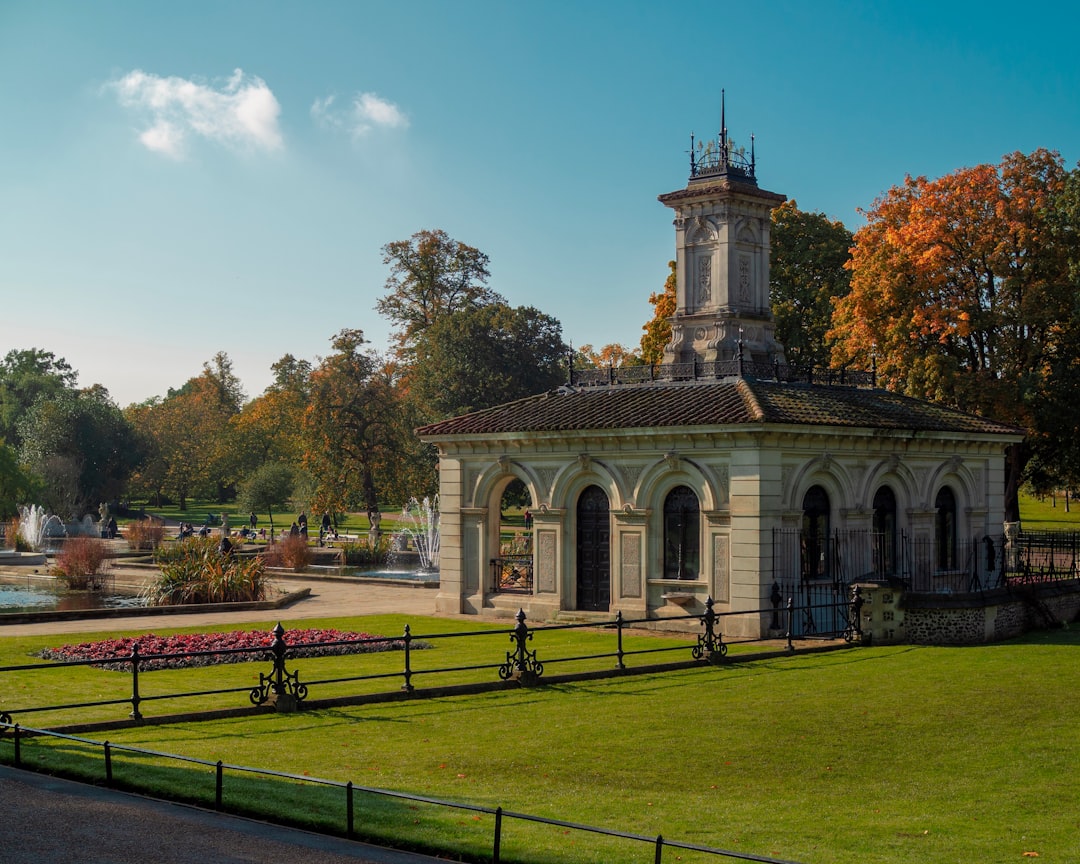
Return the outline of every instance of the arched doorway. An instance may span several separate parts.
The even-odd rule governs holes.
[[[610,604],[610,512],[608,496],[599,486],[591,485],[580,494],[577,506],[577,554],[576,581],[577,609],[589,611],[608,611]]]
[[[896,571],[897,549],[897,505],[895,495],[889,486],[882,486],[876,492],[873,501],[873,532],[874,572],[878,578],[893,575]]]
[[[825,489],[819,485],[814,485],[806,493],[803,500],[802,546],[802,574],[805,581],[827,579],[830,572],[829,552],[830,510],[829,498]]]
[[[957,535],[956,514],[957,508],[955,495],[948,486],[944,486],[938,492],[935,501],[935,532],[936,562],[938,571],[948,571],[955,570],[957,566]]]

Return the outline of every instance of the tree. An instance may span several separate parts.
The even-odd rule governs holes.
[[[830,363],[830,348],[826,336],[830,329],[834,299],[845,297],[850,289],[851,274],[847,267],[854,235],[839,221],[828,219],[824,214],[801,211],[795,200],[788,200],[772,211],[770,274],[771,307],[775,318],[777,339],[784,346],[787,363],[801,367],[825,367]]]
[[[213,365],[205,364],[201,375],[189,379],[180,389],[170,389],[165,400],[152,400],[129,409],[128,415],[144,445],[147,456],[140,464],[135,480],[143,490],[149,491],[159,499],[164,494],[175,496],[181,508],[185,510],[189,496],[209,497],[215,495],[222,501],[228,489],[243,476],[239,452],[231,445],[230,422],[237,412],[236,401],[241,395],[236,382],[229,379],[231,366],[224,355],[218,354]]]
[[[383,262],[390,265],[391,271],[386,283],[387,294],[377,302],[376,309],[395,325],[399,351],[406,356],[420,334],[442,317],[464,309],[475,308],[502,300],[486,284],[489,277],[488,256],[476,249],[451,238],[442,230],[421,230],[408,240],[391,242],[383,247]]]
[[[140,456],[136,436],[120,410],[103,387],[96,385],[83,391],[66,390],[50,397],[39,397],[18,426],[22,443],[19,453],[21,463],[44,481],[44,505],[57,513],[76,516],[96,508],[98,504],[119,499]]]
[[[49,398],[76,387],[77,374],[63,358],[58,358],[50,352],[33,348],[26,350],[10,350],[0,363],[0,437],[16,448],[21,444],[18,427],[19,423],[30,408],[41,397]]]
[[[17,516],[20,506],[36,501],[42,490],[39,482],[19,465],[16,451],[0,440],[0,519],[7,520]]]
[[[565,359],[569,350],[562,339],[560,322],[532,307],[511,307],[502,302],[477,308],[463,309],[439,319],[418,338],[415,351],[416,358],[408,377],[411,393],[429,422],[515,400],[554,388],[566,380]]]
[[[379,519],[379,475],[390,476],[404,441],[403,431],[398,422],[398,400],[385,364],[369,347],[361,330],[343,329],[331,340],[335,353],[324,359],[311,375],[311,400],[305,414],[305,440],[304,466],[318,481],[325,509],[342,510],[357,502],[364,507],[377,530]]]
[[[294,484],[294,471],[285,464],[272,462],[261,465],[240,485],[238,492],[238,504],[242,510],[256,513],[264,511],[268,513],[272,533],[274,526],[272,512],[273,507],[283,507],[289,500],[293,492]]]
[[[869,223],[854,234],[851,292],[836,303],[831,331],[833,364],[867,365],[876,357],[879,381],[890,388],[1033,429],[1037,427],[1035,411],[1074,314],[1075,283],[1070,279],[1067,250],[1056,238],[1049,218],[1065,189],[1066,174],[1059,154],[1039,149],[1030,155],[1012,153],[999,164],[963,169],[935,180],[910,177],[878,199],[866,214]],[[1007,517],[1018,519],[1017,489],[1026,455],[1015,447],[1010,459]]]
[[[656,365],[662,362],[665,346],[671,341],[671,328],[670,319],[675,314],[677,306],[677,286],[676,261],[669,261],[669,273],[665,281],[663,291],[659,293],[652,293],[648,299],[654,310],[653,318],[643,326],[644,333],[640,343],[640,352],[642,360],[645,364]]]
[[[610,343],[597,350],[590,344],[585,344],[579,347],[575,353],[574,360],[575,368],[598,368],[632,366],[641,366],[643,363],[639,348],[630,349],[619,343]]]

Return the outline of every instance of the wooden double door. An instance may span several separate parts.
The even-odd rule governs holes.
[[[611,538],[609,498],[600,487],[594,485],[586,488],[578,499],[576,518],[577,551],[576,584],[577,609],[585,611],[608,611],[610,607],[611,589]]]

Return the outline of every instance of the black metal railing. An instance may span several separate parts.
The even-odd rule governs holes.
[[[269,646],[153,654],[141,654],[136,643],[129,654],[0,667],[0,676],[15,671],[46,675],[81,666],[102,665],[126,671],[130,677],[130,695],[43,705],[13,705],[9,698],[0,714],[0,721],[11,723],[16,716],[55,714],[89,708],[130,705],[129,719],[143,719],[146,703],[245,694],[253,710],[272,705],[278,710],[294,710],[306,704],[313,692],[338,701],[391,699],[416,692],[415,680],[422,675],[427,681],[454,674],[460,681],[463,673],[483,673],[480,677],[459,685],[471,689],[502,686],[508,680],[535,685],[548,670],[574,666],[568,673],[596,677],[628,670],[626,659],[664,654],[683,655],[667,662],[681,665],[724,660],[729,645],[759,643],[782,635],[786,637],[785,653],[795,652],[794,640],[808,635],[852,639],[859,634],[850,612],[851,598],[839,591],[821,595],[800,591],[777,595],[774,589],[770,607],[717,613],[710,597],[704,613],[667,616],[664,622],[695,621],[703,629],[696,643],[648,640],[647,646],[628,651],[623,643],[626,630],[638,624],[656,625],[657,618],[625,619],[620,612],[609,621],[529,627],[524,610],[517,612],[515,628],[414,635],[407,624],[401,637],[371,637],[313,643],[291,642],[280,624],[273,629]],[[258,686],[220,687],[178,692],[146,693],[145,666],[153,661],[239,655],[272,663],[269,671],[260,673]],[[402,665],[398,670],[365,671],[322,678],[312,677],[313,663],[303,675],[297,665],[308,661],[307,650],[365,646],[388,647],[401,647]],[[434,647],[467,640],[508,638],[512,648],[479,663],[452,652],[419,652],[426,658],[439,658],[446,662],[416,667],[416,646]],[[566,656],[552,655],[552,649],[528,648],[535,638],[539,642],[551,633],[585,630],[614,634],[613,644],[605,650],[595,650],[596,640],[583,641]],[[755,616],[764,620],[771,615],[774,626],[770,637],[724,640],[722,622],[733,616]],[[344,695],[329,685],[355,684],[399,680],[397,690],[369,690]],[[239,699],[203,710],[242,712]],[[340,659],[362,665],[369,652],[342,655]],[[205,665],[191,670],[211,679],[216,665]],[[812,616],[816,624],[809,632],[802,623]],[[438,684],[442,693],[456,685]],[[614,660],[612,665],[598,666],[601,660]],[[187,708],[184,717],[199,713]]]
[[[824,538],[807,537],[801,529],[775,529],[773,539],[773,577],[784,592],[794,594],[830,590],[828,583],[836,583],[836,592],[855,581],[894,582],[915,593],[940,594],[970,594],[1011,587],[1080,579],[1080,532],[1022,532],[1012,540],[1001,534],[966,538],[859,530],[836,531]]]
[[[492,820],[490,848],[492,864],[499,864],[506,822],[513,820],[559,829],[560,834],[573,832],[628,840],[652,847],[654,863],[662,864],[664,849],[690,851],[728,859],[761,862],[765,864],[797,864],[792,861],[669,839],[660,835],[650,836],[513,811],[499,806],[493,807],[374,787],[298,774],[213,761],[40,729],[28,728],[3,720],[0,730],[12,732],[10,736],[0,736],[0,742],[8,740],[12,744],[11,763],[18,768],[33,768],[31,750],[34,738],[53,738],[89,747],[95,753],[100,750],[102,761],[101,778],[105,786],[117,786],[117,757],[123,754],[178,762],[186,765],[213,770],[214,777],[214,810],[227,813],[225,793],[226,772],[255,778],[266,783],[285,780],[292,795],[312,796],[312,789],[327,788],[340,790],[340,827],[332,826],[325,831],[342,830],[348,839],[358,839],[355,799],[357,793],[489,816]],[[167,794],[159,787],[141,786],[139,772],[132,772],[130,780],[125,776],[124,789],[141,788],[156,795]],[[255,806],[278,799],[283,791],[279,788],[272,794],[252,796]],[[281,813],[266,808],[258,815],[270,818],[281,817]],[[369,838],[384,843],[389,842],[386,836]],[[249,803],[242,815],[251,815]],[[580,849],[579,841],[573,841],[576,848]]]
[[[1041,532],[1023,532],[1010,544],[1005,547],[1004,562],[1007,584],[1028,584],[1063,581],[1080,578],[1078,563],[1080,556],[1080,533],[1069,531],[1045,531]]]
[[[581,369],[570,369],[570,385],[585,387],[637,384],[653,381],[709,380],[736,377],[749,377],[780,382],[863,388],[876,387],[876,371],[822,368],[800,368],[777,362],[750,361],[734,358],[720,361],[707,361],[697,360],[677,363]]]

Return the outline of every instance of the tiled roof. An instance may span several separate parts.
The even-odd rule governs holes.
[[[751,424],[789,424],[939,432],[1022,435],[1024,430],[934,404],[882,390],[816,386],[745,379],[731,379],[717,382],[657,383],[572,389],[568,387],[425,426],[417,430],[422,437],[467,436],[528,432],[577,432],[621,429],[654,429]]]

